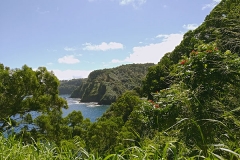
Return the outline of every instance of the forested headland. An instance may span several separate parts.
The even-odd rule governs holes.
[[[181,43],[171,52],[165,54],[158,64],[150,66],[139,88],[127,91],[121,94],[100,119],[93,123],[83,117],[81,113],[74,111],[63,119],[61,109],[68,107],[66,101],[59,96],[59,82],[55,75],[44,67],[40,67],[35,71],[25,65],[20,69],[12,69],[0,64],[0,129],[2,133],[8,133],[8,137],[0,136],[0,159],[112,159],[228,159],[232,160],[240,159],[240,51],[240,0],[222,0],[211,12],[197,29],[189,31],[185,34]],[[104,78],[117,85],[118,80],[112,81],[117,75],[107,71]],[[93,80],[100,71],[91,72],[86,82],[81,82],[80,86],[89,83],[89,77]],[[31,115],[32,110],[41,113],[35,120]],[[14,131],[19,125],[23,126],[19,132]],[[102,86],[92,82],[92,88]],[[20,115],[18,120],[13,119],[13,115]]]
[[[60,84],[58,90],[59,88],[59,94],[63,95],[64,94],[71,95],[76,88],[86,81],[86,78],[80,78],[78,79],[64,80],[60,80]]]
[[[86,81],[82,83],[73,91],[70,97],[75,98],[81,98],[81,102],[97,102],[100,104],[108,105],[116,101],[117,98],[122,94],[128,90],[136,90],[140,95],[141,93],[141,86],[143,78],[145,77],[148,71],[148,68],[154,65],[153,63],[147,63],[145,64],[130,64],[124,65],[114,68],[98,70],[96,70],[90,73]]]

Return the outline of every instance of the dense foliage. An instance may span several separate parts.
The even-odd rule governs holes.
[[[96,70],[90,73],[88,77],[86,82],[82,83],[72,94],[71,97],[76,98],[81,98],[82,103],[83,102],[97,102],[100,104],[110,104],[113,102],[115,102],[118,97],[126,91],[129,90],[137,90],[141,95],[141,91],[140,88],[142,80],[145,76],[149,67],[155,65],[151,63],[146,63],[148,64],[133,64],[123,65],[115,68],[99,70]]]
[[[189,57],[191,52],[194,48],[194,47],[203,43],[207,44],[212,42],[216,43],[218,49],[223,52],[229,50],[234,53],[240,54],[240,49],[239,51],[240,43],[239,39],[240,35],[240,15],[239,17],[240,9],[239,0],[222,0],[211,12],[205,19],[205,20],[197,29],[188,31],[189,32],[185,33],[182,41],[172,52],[165,54],[165,55],[156,66],[151,67],[143,83],[143,92],[150,98],[148,99],[152,99],[151,93],[168,87],[173,81],[171,76],[169,76],[170,72],[173,68],[173,64],[178,63],[181,59],[183,55]]]
[[[35,111],[39,112],[45,115],[61,112],[61,108],[68,108],[66,101],[58,96],[58,87],[59,83],[57,79],[52,72],[48,72],[45,67],[41,67],[34,71],[32,69],[25,65],[20,69],[11,69],[8,67],[4,67],[4,65],[0,64],[0,129],[3,131],[7,130],[11,126],[5,121],[7,120],[11,122],[11,125],[17,125],[16,118],[13,116],[16,116],[23,120],[26,119],[30,123],[32,118],[30,112]]]
[[[130,147],[139,147],[143,149],[148,148],[149,145],[160,150],[168,149],[167,157],[171,159],[179,156],[190,157],[196,156],[201,157],[210,157],[231,159],[231,155],[235,158],[239,158],[240,126],[239,94],[240,76],[240,58],[229,50],[222,52],[218,50],[216,44],[203,44],[196,46],[190,54],[190,57],[182,57],[178,64],[173,65],[170,75],[174,81],[168,88],[152,93],[154,99],[148,101],[142,100],[134,93],[128,92],[122,95],[97,122],[93,123],[90,128],[86,143],[89,152],[94,153],[98,152],[103,155],[113,153],[122,153],[123,150]],[[158,157],[166,156],[159,153]]]
[[[32,159],[95,159],[140,159],[228,159],[232,160],[240,159],[240,70],[239,33],[239,0],[222,0],[218,6],[207,16],[205,22],[198,28],[185,34],[182,42],[174,51],[166,54],[157,65],[140,68],[141,72],[149,67],[147,75],[143,82],[143,87],[122,93],[119,89],[133,89],[135,87],[126,88],[134,83],[140,83],[141,77],[136,66],[135,72],[126,65],[113,70],[108,69],[95,71],[90,74],[87,81],[82,83],[78,90],[80,96],[84,101],[84,94],[91,95],[91,100],[99,99],[103,100],[105,96],[117,99],[97,122],[91,123],[88,119],[84,119],[81,113],[74,111],[64,118],[61,115],[61,108],[66,106],[66,102],[58,96],[58,82],[55,76],[44,68],[39,68],[36,72],[24,65],[21,69],[11,69],[0,65],[0,98],[1,131],[11,131],[8,138],[0,137],[0,158],[4,159],[17,157],[21,159],[27,158]],[[24,123],[32,124],[32,128],[24,127],[14,135],[15,127],[19,121],[14,120],[13,116],[19,114]],[[31,118],[31,111],[37,111],[42,114],[35,118]],[[131,78],[134,74],[139,75],[138,81]],[[149,97],[144,99],[141,95]],[[120,84],[125,81],[130,83]]]
[[[59,94],[63,95],[64,94],[68,94],[68,95],[72,94],[73,91],[84,82],[87,80],[83,78],[79,79],[66,80],[62,80],[60,81],[59,90]]]

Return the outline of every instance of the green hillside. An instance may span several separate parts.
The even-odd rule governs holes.
[[[151,63],[147,63],[149,64],[133,64],[123,65],[115,68],[99,70],[94,71],[90,73],[88,77],[86,82],[82,83],[72,94],[71,97],[74,98],[81,98],[82,103],[83,102],[97,102],[100,104],[111,104],[111,103],[116,101],[117,97],[118,97],[123,93],[128,90],[139,89],[141,85],[143,79],[147,73],[149,67],[155,65]]]
[[[58,90],[59,88],[59,94],[70,94],[68,95],[72,94],[73,91],[80,85],[87,80],[83,78],[79,78],[81,79],[64,80],[60,80],[60,84]]]
[[[212,43],[216,43],[218,49],[223,52],[229,50],[233,53],[240,55],[240,11],[239,0],[222,0],[211,12],[205,19],[203,23],[195,30],[191,30],[184,34],[184,37],[180,44],[171,52],[166,54],[165,55],[156,66],[150,68],[150,69],[143,84],[143,90],[151,100],[151,92],[155,92],[168,87],[174,82],[172,77],[170,73],[173,69],[173,65],[177,63],[181,60],[183,56],[189,57],[191,52],[199,45],[205,43],[205,44]]]

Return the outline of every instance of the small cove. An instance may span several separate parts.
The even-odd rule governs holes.
[[[109,108],[109,105],[99,105],[93,102],[89,103],[81,103],[79,98],[69,98],[69,95],[59,95],[64,98],[65,98],[68,104],[69,109],[62,109],[63,113],[63,115],[61,116],[65,117],[70,113],[75,110],[76,111],[81,111],[84,118],[89,118],[91,122],[97,121],[96,120],[96,119],[102,116],[105,111]]]

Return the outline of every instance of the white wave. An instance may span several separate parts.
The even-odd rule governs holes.
[[[68,103],[68,105],[76,104],[80,104],[80,98],[68,98],[66,99]]]
[[[86,106],[88,107],[92,107],[90,108],[102,106],[97,104],[96,105],[92,104],[89,105]]]

